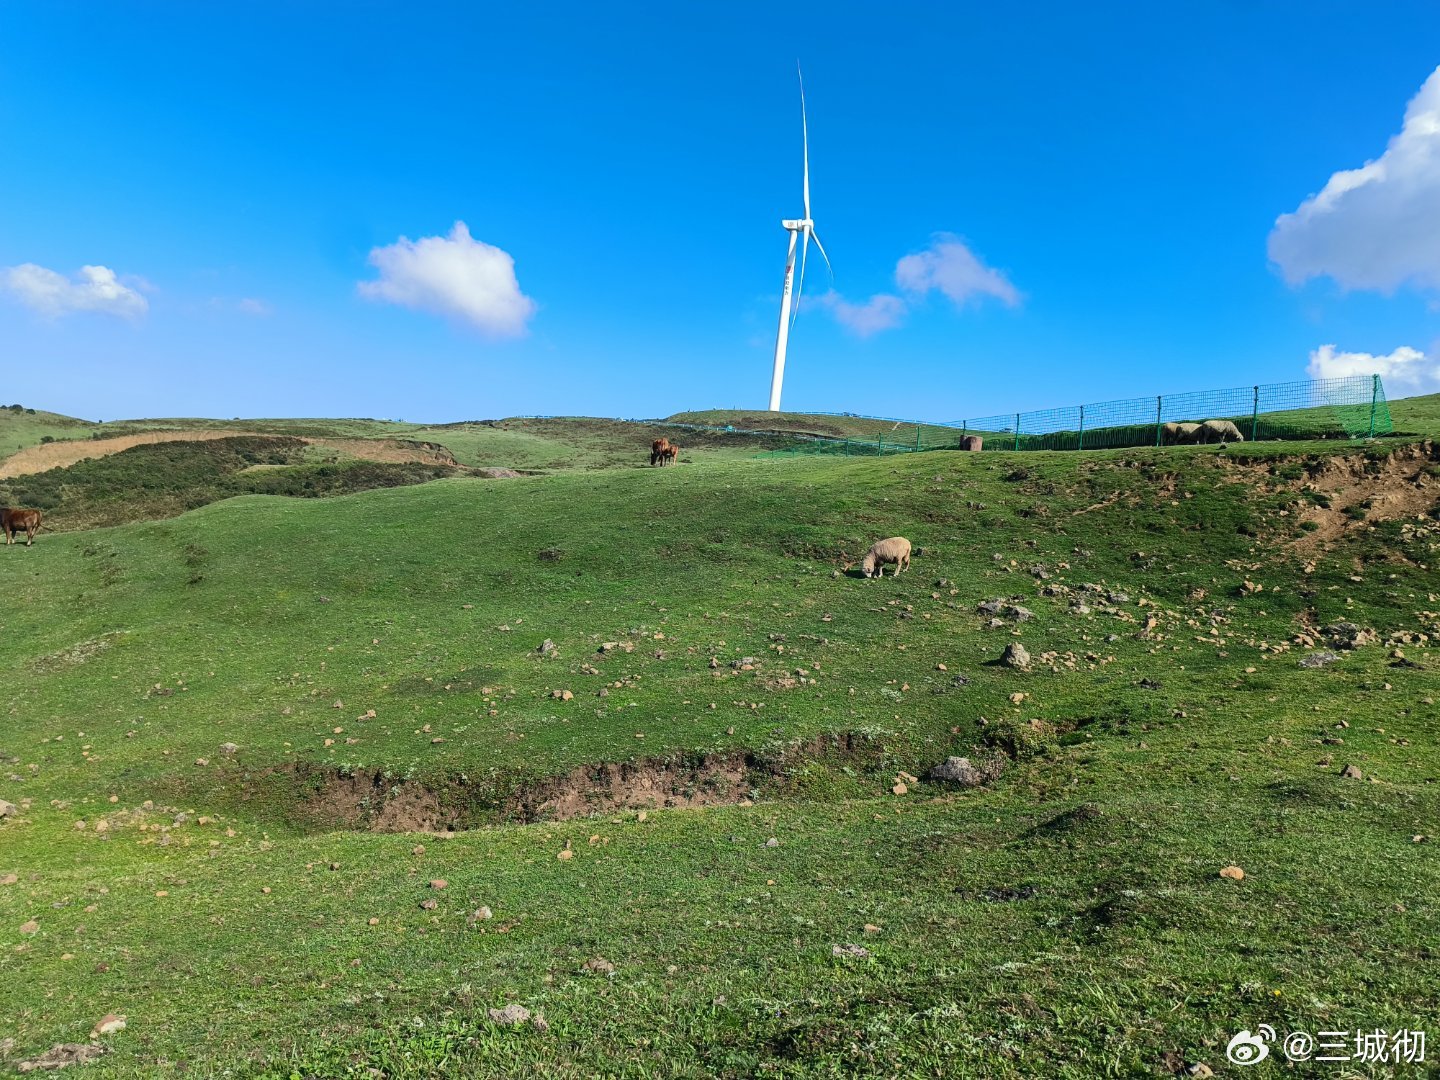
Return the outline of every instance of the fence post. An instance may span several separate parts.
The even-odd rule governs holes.
[[[1378,401],[1378,395],[1380,388],[1380,375],[1377,373],[1372,376],[1372,397],[1370,415],[1369,431],[1368,438],[1374,439],[1376,414]]]
[[[1077,450],[1083,450],[1084,422],[1084,407],[1082,404],[1079,408],[1079,427],[1077,445]]]
[[[915,449],[918,453],[921,449],[921,429],[917,424],[916,433]]]
[[[1019,451],[1020,438],[1021,414],[1017,413],[1016,416],[1014,450]]]
[[[883,432],[877,434],[877,455],[883,455]]]
[[[1252,415],[1252,421],[1251,442],[1257,441],[1258,419],[1259,386],[1257,384],[1254,388],[1254,397]]]
[[[1163,395],[1157,395],[1156,427],[1155,444],[1158,447],[1162,445],[1162,425]]]

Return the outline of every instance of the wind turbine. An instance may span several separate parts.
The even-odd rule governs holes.
[[[794,278],[797,241],[801,249],[800,281],[795,293],[795,315],[798,315],[798,302],[802,290],[809,241],[813,238],[833,275],[827,255],[814,229],[814,223],[811,217],[808,158],[808,126],[806,120],[803,80],[797,65],[797,76],[800,80],[800,93],[802,109],[802,137],[804,157],[803,182],[804,218],[782,220],[781,225],[790,233],[778,328],[769,407],[769,411],[779,412],[789,331],[794,321],[792,314],[792,285]]]

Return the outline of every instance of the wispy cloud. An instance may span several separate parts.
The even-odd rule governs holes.
[[[939,291],[957,306],[980,302],[987,297],[994,298],[1011,307],[1020,304],[1020,295],[1003,273],[985,265],[960,238],[948,233],[937,233],[926,250],[902,257],[896,265],[895,280],[901,289],[915,296],[922,296],[931,291]]]
[[[369,300],[386,302],[457,319],[491,336],[521,336],[538,305],[520,291],[512,257],[502,249],[473,239],[465,223],[457,221],[447,237],[424,237],[415,241],[402,237],[394,244],[373,249],[368,260],[379,272],[379,280],[358,283],[359,294]]]
[[[148,302],[140,292],[120,282],[114,271],[104,266],[83,266],[77,278],[70,278],[32,262],[0,270],[0,289],[15,297],[20,303],[49,318],[56,318],[79,312],[92,312],[127,318],[135,318],[147,312]]]
[[[894,273],[894,280],[901,295],[879,292],[863,302],[850,302],[834,291],[821,296],[816,300],[830,312],[842,326],[862,338],[900,325],[912,306],[932,292],[939,292],[959,308],[978,304],[992,298],[1012,307],[1020,305],[1021,295],[1004,273],[988,266],[958,236],[941,231],[933,236],[928,248],[899,258]]]
[[[1407,282],[1440,289],[1440,71],[1437,67],[1407,106],[1402,131],[1391,139],[1383,155],[1361,167],[1334,173],[1319,193],[1304,201],[1294,212],[1280,215],[1268,239],[1269,256],[1291,284],[1298,284],[1317,276],[1329,276],[1344,288],[1390,291]]]
[[[854,303],[847,301],[838,293],[831,291],[815,297],[815,303],[829,311],[843,327],[860,337],[866,337],[897,326],[903,321],[908,309],[906,303],[901,297],[890,294],[876,294],[863,303]]]
[[[1440,392],[1440,359],[1408,346],[1401,346],[1385,356],[1359,352],[1337,352],[1334,344],[1326,344],[1311,352],[1307,371],[1314,378],[1335,378],[1359,375],[1379,374],[1390,392],[1399,391],[1406,394]]]

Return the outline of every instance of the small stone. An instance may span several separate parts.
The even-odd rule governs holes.
[[[490,907],[486,906],[482,906],[474,911],[471,917],[471,921],[486,921],[493,918],[493,913]]]
[[[438,906],[438,901],[431,899],[426,899],[419,904],[420,908],[424,910],[435,910]]]
[[[447,879],[432,879],[429,883],[429,888],[436,890],[442,890],[446,888],[448,884]]]
[[[1353,779],[1358,780],[1363,778],[1363,774],[1361,770],[1353,764],[1347,764],[1343,769],[1340,774],[1342,778]]]
[[[589,960],[582,966],[582,970],[590,972],[597,972],[605,974],[613,974],[615,970],[615,965],[602,957],[596,957]]]
[[[549,1029],[549,1024],[543,1015],[535,1014],[531,1020],[532,1027],[539,1032],[547,1032]]]
[[[777,838],[772,837],[765,840],[764,846],[768,848],[773,848],[778,847],[780,843]]]
[[[154,894],[155,897],[160,898],[165,898],[169,896],[169,892],[166,890],[157,890]],[[268,892],[268,889],[263,891]]]
[[[847,943],[843,945],[836,945],[832,946],[832,955],[836,957],[846,957],[863,958],[871,955],[869,950],[857,945]]]
[[[371,926],[375,926],[379,925],[380,920],[376,917],[372,917],[367,920],[367,925]]]
[[[881,927],[875,924],[870,923],[866,923],[863,928],[865,933],[873,934],[881,932]]]
[[[1202,1062],[1197,1062],[1187,1067],[1186,1074],[1196,1080],[1207,1080],[1215,1075],[1212,1069],[1206,1064]]]
[[[491,1008],[486,1011],[492,1022],[505,1026],[511,1027],[523,1025],[531,1019],[531,1012],[523,1006],[516,1004],[511,1004],[502,1009]]]
[[[0,877],[0,886],[6,886],[18,883],[18,875],[12,872],[13,873],[8,873]]]
[[[37,920],[32,919],[22,924],[19,928],[19,932],[23,935],[31,936],[39,932],[40,927]]]
[[[272,891],[271,887],[266,886],[261,888],[262,895],[270,895]]]
[[[903,782],[897,782],[892,787],[892,794],[899,796],[904,795],[908,793],[908,786]]]
[[[340,863],[336,862],[332,862],[328,864],[331,871],[337,871],[341,868]]]
[[[419,856],[424,854],[426,849],[425,849],[424,845],[416,845],[411,849],[411,854],[415,856]]]
[[[1238,881],[1243,880],[1245,876],[1243,869],[1237,866],[1231,865],[1223,868],[1219,871],[1219,876],[1228,879]]]
[[[574,852],[567,848],[558,852],[556,856],[558,860],[565,861],[571,860],[574,856]]]
[[[1027,649],[1018,642],[1010,642],[1006,647],[1000,658],[1001,665],[1015,669],[1022,670],[1028,669],[1031,663],[1031,658]]]
[[[941,764],[932,769],[930,775],[932,779],[944,780],[961,784],[965,786],[980,786],[984,781],[983,777],[967,757],[957,756],[950,756]]]
[[[233,742],[226,742],[221,744],[220,748],[221,752],[227,755],[232,755],[239,751],[240,746]]]

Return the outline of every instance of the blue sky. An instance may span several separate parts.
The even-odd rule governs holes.
[[[797,58],[809,95],[813,215],[836,272],[812,258],[788,354],[784,406],[933,419],[1379,368],[1396,395],[1440,389],[1440,75],[1440,5],[1259,2],[985,4],[597,5],[41,2],[0,1],[0,398],[88,417],[355,415],[440,421],[529,413],[653,416],[696,407],[765,407],[787,237],[779,219],[801,215]]]

